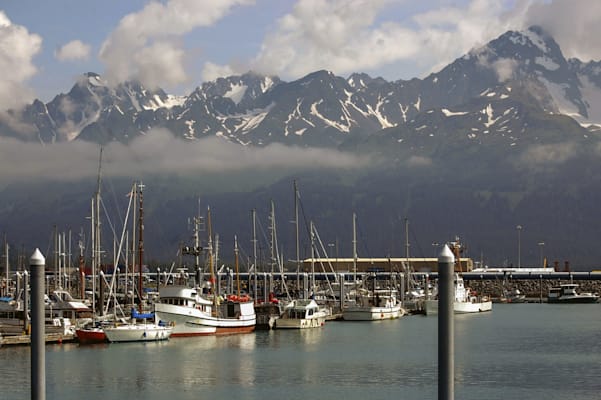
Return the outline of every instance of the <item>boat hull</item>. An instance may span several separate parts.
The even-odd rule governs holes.
[[[105,328],[105,333],[109,342],[123,342],[146,341],[154,341],[167,340],[170,336],[172,332],[172,327],[155,325],[156,324],[147,324],[137,325],[125,325],[109,328]]]
[[[488,301],[478,302],[454,302],[453,308],[455,314],[479,313],[482,312],[492,311],[492,301]],[[424,303],[424,310],[426,315],[438,315],[438,300],[426,300]]]
[[[99,328],[94,328],[90,329],[76,329],[75,333],[77,340],[80,344],[91,344],[102,343],[107,342],[107,338],[105,333],[103,329]]]
[[[315,318],[305,319],[280,318],[275,321],[274,329],[305,329],[316,328],[320,327],[324,325],[326,321],[326,316],[325,315],[321,316],[316,316]]]
[[[343,309],[342,316],[343,320],[352,321],[374,321],[400,318],[403,314],[403,312],[400,305],[393,307],[350,307]]]
[[[170,305],[157,303],[155,306],[155,313],[158,319],[166,322],[173,326],[172,337],[207,336],[212,335],[224,335],[249,333],[254,331],[256,323],[256,317],[254,313],[250,315],[241,315],[237,318],[224,318],[214,317],[194,308]]]
[[[569,298],[553,299],[549,298],[547,303],[556,304],[578,304],[597,303],[598,301],[598,297],[587,297],[581,296],[579,297]]]

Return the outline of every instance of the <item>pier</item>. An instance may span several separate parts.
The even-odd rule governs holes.
[[[14,345],[31,345],[31,335],[12,335],[8,336],[0,336],[0,347]],[[60,344],[70,342],[74,342],[76,339],[73,334],[47,333],[44,338],[46,344]]]

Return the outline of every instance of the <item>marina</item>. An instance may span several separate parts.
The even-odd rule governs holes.
[[[108,398],[187,399],[207,398],[222,399],[232,398],[257,399],[275,398],[300,399],[312,398],[381,399],[401,398],[411,400],[436,398],[437,354],[436,348],[437,318],[415,315],[398,319],[367,323],[349,323],[342,321],[329,321],[320,329],[257,331],[244,335],[174,338],[159,342],[83,345],[72,343],[46,346],[47,398],[100,400]],[[588,400],[597,398],[600,389],[601,357],[599,340],[601,304],[562,305],[528,304],[496,304],[492,313],[456,315],[455,320],[456,398],[467,400],[521,398],[531,398]],[[1,398],[17,400],[29,399],[29,346],[10,346],[0,349]]]

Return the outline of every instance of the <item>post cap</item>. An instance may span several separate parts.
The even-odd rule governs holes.
[[[45,264],[45,259],[44,257],[38,248],[36,248],[30,259],[30,265],[33,266],[44,266]]]
[[[455,262],[455,257],[454,255],[448,246],[448,245],[445,244],[438,256],[438,263],[440,263],[451,264]]]

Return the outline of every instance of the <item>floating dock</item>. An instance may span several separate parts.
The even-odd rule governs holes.
[[[10,335],[8,336],[0,336],[0,347],[4,346],[13,345],[31,345],[31,335]],[[44,335],[46,344],[61,344],[67,342],[74,342],[76,338],[73,334],[48,333]]]

